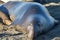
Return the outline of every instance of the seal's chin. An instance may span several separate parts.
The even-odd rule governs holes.
[[[7,25],[11,25],[12,22],[9,20],[3,20],[3,23]]]

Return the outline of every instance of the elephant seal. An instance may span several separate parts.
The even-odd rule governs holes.
[[[12,1],[8,2],[2,5],[3,6],[7,9],[8,9],[8,12],[10,13],[8,13],[10,17],[10,18],[12,21],[11,25],[18,25],[22,28],[24,28],[27,32],[28,30],[28,38],[30,38],[32,40],[35,35],[35,38],[38,34],[49,31],[50,29],[54,27],[54,26],[57,21],[52,17],[44,6],[39,3],[31,2],[15,2],[17,1],[11,2]],[[20,28],[19,30],[21,30]],[[6,13],[6,15],[7,15],[7,14]]]

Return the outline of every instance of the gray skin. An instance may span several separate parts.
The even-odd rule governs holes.
[[[56,20],[52,17],[44,6],[39,3],[31,2],[11,2],[11,1],[2,5],[4,6],[4,7],[8,9],[10,17],[11,16],[13,15],[14,19],[11,18],[13,22],[12,23],[11,25],[21,25],[19,26],[25,28],[28,32],[28,37],[32,39],[35,35],[35,38],[38,34],[49,31],[52,27],[53,29],[53,27],[56,22]]]

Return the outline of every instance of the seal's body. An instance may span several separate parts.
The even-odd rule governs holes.
[[[50,15],[46,8],[42,5],[38,3],[32,2],[10,2],[3,4],[4,7],[8,9],[10,17],[13,22],[12,21],[12,25],[19,25],[24,28],[28,31],[28,36],[29,38],[33,38],[32,34],[33,35],[37,36],[38,33],[42,33],[47,31],[51,29],[54,25],[56,20],[51,16]]]

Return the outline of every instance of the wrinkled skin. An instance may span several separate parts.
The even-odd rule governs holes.
[[[54,25],[56,21],[49,13],[46,8],[42,5],[38,3],[32,2],[34,3],[30,2],[9,2],[2,5],[6,8],[8,8],[6,9],[10,12],[8,13],[10,17],[10,18],[12,21],[11,25],[20,25],[20,27],[26,29],[27,32],[28,30],[28,38],[30,38],[32,40],[35,35],[35,38],[38,34],[49,31]]]

